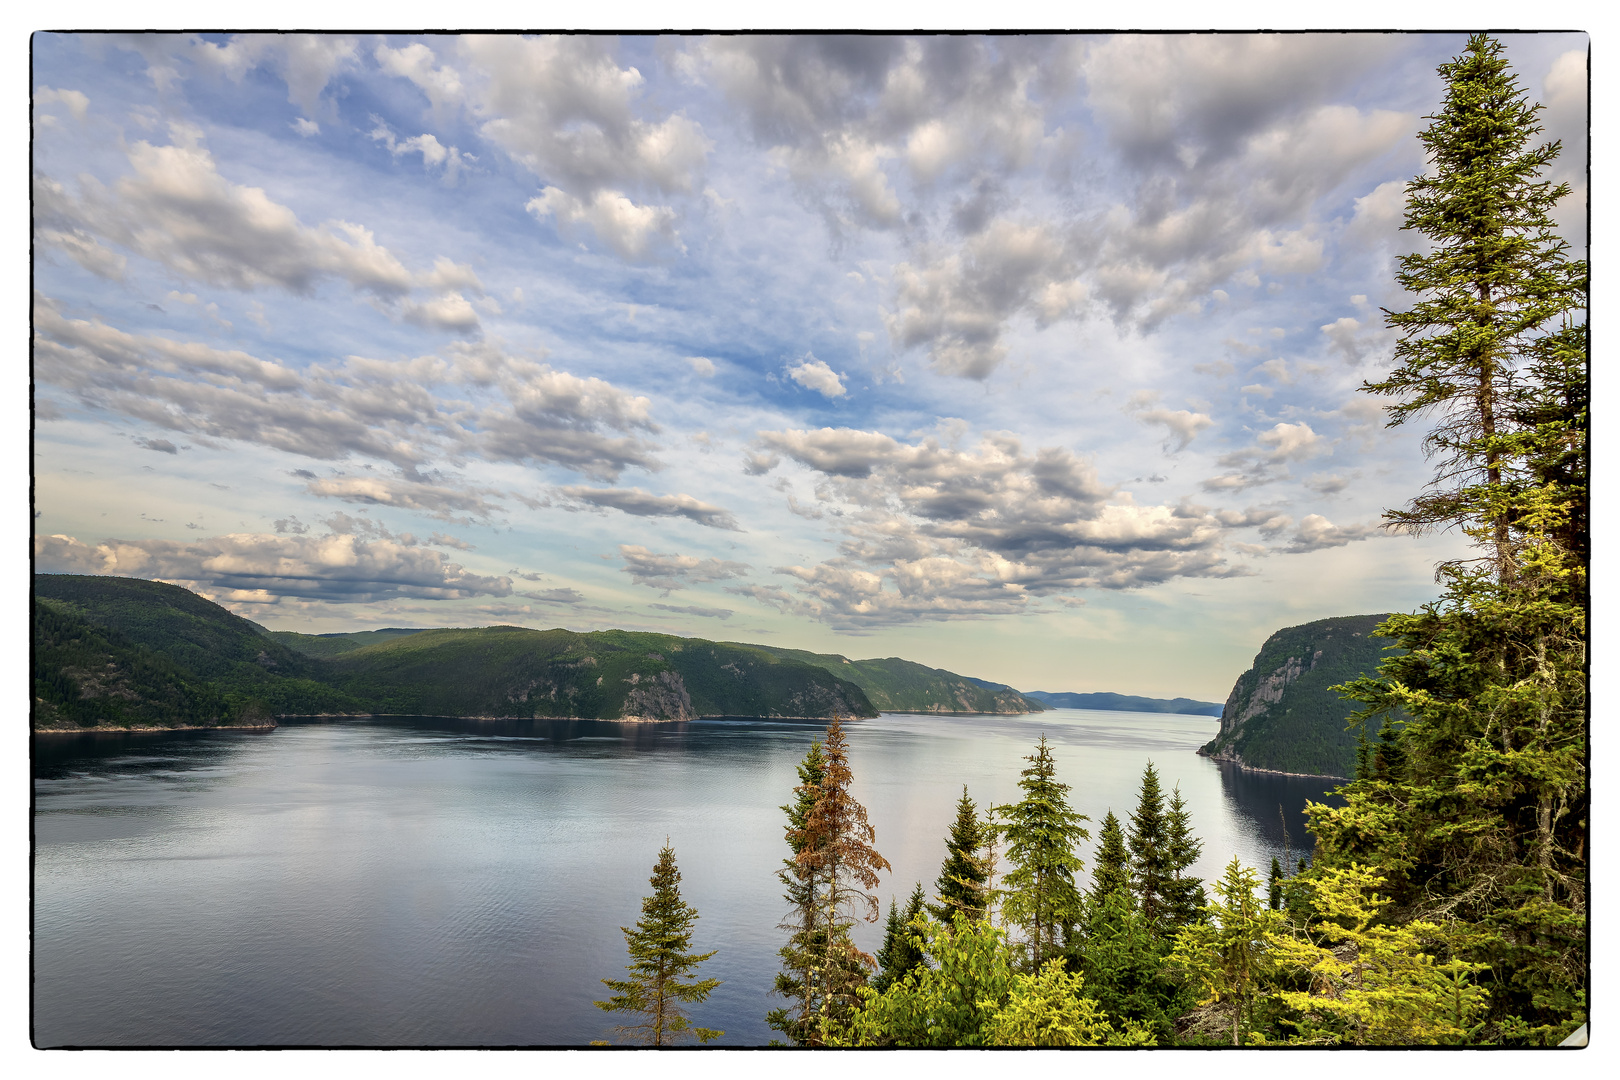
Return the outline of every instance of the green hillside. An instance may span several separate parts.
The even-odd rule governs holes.
[[[66,621],[42,625],[35,619],[35,683],[66,688],[64,679],[81,684],[82,700],[133,693],[146,702],[142,717],[119,721],[110,701],[103,706],[76,705],[67,710],[85,726],[112,725],[195,726],[196,709],[211,711],[199,702],[224,702],[214,722],[230,725],[241,718],[306,713],[366,711],[362,704],[327,685],[325,665],[272,640],[262,628],[185,589],[163,583],[120,577],[41,574],[34,577],[35,603]],[[103,664],[131,665],[128,678],[135,678],[136,667],[155,678],[160,667],[201,696],[194,701],[184,693],[167,705],[153,683],[147,687],[155,697],[127,681],[103,693],[78,674],[88,657],[84,649],[113,650]],[[52,641],[81,641],[62,653],[41,646]],[[152,710],[174,717],[174,725],[158,723]],[[66,628],[80,623],[94,631],[91,636]],[[81,722],[98,717],[96,725]]]
[[[1358,706],[1340,698],[1328,688],[1375,671],[1392,642],[1373,633],[1387,615],[1360,615],[1327,619],[1280,630],[1265,641],[1251,668],[1239,677],[1222,711],[1220,733],[1198,753],[1253,768],[1341,777],[1354,776],[1357,736],[1346,728],[1346,719]],[[1368,738],[1375,738],[1379,726],[1376,721],[1368,725]]]
[[[331,660],[332,684],[353,696],[373,703],[375,712],[450,715],[680,719],[707,716],[825,717],[835,714],[869,717],[878,713],[859,688],[820,668],[775,656],[759,648],[666,635],[612,630],[583,634],[560,630],[538,631],[511,626],[464,630],[430,630],[380,641],[338,655]]]
[[[786,658],[819,667],[858,686],[875,707],[881,711],[956,714],[1016,714],[1043,711],[1045,706],[1011,689],[898,658],[851,660],[839,654],[817,654],[807,651],[765,646],[746,646]]]
[[[1124,711],[1219,716],[1222,710],[1221,704],[1180,697],[1169,699],[1162,699],[1105,692],[1085,693],[1029,691],[1024,696],[1038,700],[1053,708],[1068,708],[1107,711]]]
[[[101,727],[187,727],[261,723],[277,715],[390,713],[468,716],[683,719],[701,716],[809,717],[875,716],[877,711],[857,686],[819,667],[750,646],[613,630],[589,634],[504,627],[463,630],[384,630],[344,635],[272,633],[187,590],[162,583],[106,576],[35,575],[33,727],[43,730]]]
[[[265,631],[268,637],[305,656],[324,659],[350,652],[370,644],[422,632],[421,629],[385,628],[372,631],[311,635],[286,631]]]

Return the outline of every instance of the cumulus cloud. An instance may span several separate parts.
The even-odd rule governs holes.
[[[900,349],[926,344],[933,365],[940,373],[984,380],[1007,355],[1001,338],[1006,322],[1020,311],[1033,311],[1043,320],[1066,313],[1070,305],[1049,300],[1054,288],[1064,296],[1062,282],[1072,274],[1072,261],[1049,229],[998,218],[956,251],[939,256],[922,265],[903,263],[894,268],[896,309],[885,316],[891,338]]]
[[[466,333],[477,330],[478,320],[468,302],[442,277],[443,256],[432,271],[414,274],[366,226],[340,220],[307,227],[290,208],[271,199],[263,189],[235,184],[220,174],[212,154],[200,144],[200,132],[177,122],[170,125],[171,143],[161,147],[139,140],[126,149],[131,171],[108,188],[92,176],[81,175],[77,195],[49,176],[37,173],[33,180],[36,236],[42,243],[59,248],[93,273],[115,279],[123,276],[127,259],[106,247],[107,243],[158,263],[185,279],[242,291],[273,288],[308,297],[323,280],[340,279],[387,307],[404,301],[403,317],[420,325]],[[461,287],[482,294],[476,278],[461,277]]]
[[[460,108],[478,125],[481,135],[499,147],[546,185],[526,206],[535,217],[554,217],[560,228],[587,227],[603,242],[626,259],[644,259],[658,242],[675,242],[674,208],[636,200],[635,192],[687,193],[700,188],[705,159],[712,144],[699,125],[677,112],[657,119],[638,115],[637,100],[645,80],[636,68],[621,68],[611,55],[612,43],[596,37],[547,35],[532,37],[470,35],[455,37],[452,56],[442,56],[419,42],[397,49],[381,44],[373,53],[383,71],[409,80],[427,96],[439,116]]]
[[[742,531],[734,515],[721,507],[700,501],[689,495],[679,494],[663,496],[650,493],[638,488],[610,488],[602,489],[571,486],[559,489],[559,493],[569,499],[592,506],[615,509],[634,516],[655,517],[681,517],[705,526],[732,531]]]
[[[223,46],[191,36],[185,43],[187,58],[238,83],[253,69],[262,66],[275,71],[287,84],[289,102],[297,104],[307,117],[314,117],[321,108],[321,95],[334,76],[357,60],[357,44],[354,38],[329,34],[244,34],[232,36]]]
[[[392,477],[365,475],[314,479],[305,484],[305,490],[312,495],[352,503],[390,507],[423,512],[442,520],[450,520],[458,514],[485,521],[503,508],[486,498],[491,493]]]
[[[825,362],[810,357],[802,362],[787,369],[787,373],[792,380],[801,386],[815,391],[830,399],[846,395],[846,389],[839,373],[834,372]]]
[[[554,217],[561,232],[567,234],[570,228],[582,224],[590,226],[597,236],[623,258],[634,260],[645,258],[659,244],[672,244],[675,240],[675,211],[667,206],[637,205],[620,192],[603,188],[583,200],[557,187],[548,187],[526,204],[526,209],[537,218]]]
[[[649,401],[596,378],[580,378],[536,360],[513,356],[495,342],[455,343],[440,354],[393,361],[356,357],[299,369],[241,351],[120,330],[103,322],[65,318],[51,299],[35,295],[34,354],[37,378],[71,393],[81,404],[178,432],[261,445],[315,459],[340,460],[352,455],[394,464],[405,483],[324,482],[323,494],[393,505],[475,510],[473,502],[455,507],[418,472],[435,457],[471,456],[493,461],[558,465],[594,478],[613,480],[627,467],[657,468],[648,444],[632,432],[658,430],[649,415]]]
[[[1285,466],[1291,462],[1303,461],[1328,451],[1328,442],[1302,421],[1294,424],[1281,422],[1258,434],[1251,446],[1222,456],[1217,460],[1221,466],[1242,470],[1206,479],[1201,486],[1207,491],[1238,491],[1288,478]]]
[[[944,445],[934,436],[909,444],[879,432],[844,429],[760,431],[758,446],[823,475],[818,494],[839,508],[840,554],[815,566],[789,565],[772,569],[797,581],[798,599],[758,590],[744,593],[778,608],[791,598],[808,614],[845,629],[901,624],[920,619],[975,618],[1024,610],[1032,598],[1090,588],[1128,588],[1156,584],[1177,576],[1216,577],[1247,573],[1224,562],[1220,540],[1229,527],[1202,507],[1141,506],[1102,483],[1091,465],[1057,446],[1029,453],[1009,434],[986,434],[970,449]]]
[[[1337,526],[1321,515],[1311,514],[1303,518],[1298,529],[1286,550],[1291,553],[1303,553],[1343,546],[1351,542],[1364,539],[1376,533],[1376,525],[1359,525]]]
[[[90,102],[88,96],[80,91],[71,89],[54,89],[49,86],[41,86],[33,94],[33,103],[35,108],[55,104],[64,105],[77,122],[82,123],[86,118]]]
[[[704,378],[712,377],[716,371],[713,361],[706,357],[687,357],[687,362],[695,374]]]
[[[1165,428],[1171,439],[1163,446],[1167,453],[1178,452],[1185,449],[1199,432],[1213,425],[1213,419],[1206,413],[1197,413],[1186,410],[1171,410],[1163,408],[1143,408],[1134,413],[1137,419],[1145,423]]]
[[[464,171],[477,160],[475,156],[463,153],[455,146],[444,147],[431,132],[399,140],[386,123],[373,116],[374,129],[370,133],[370,139],[384,144],[394,159],[410,154],[421,154],[424,171],[443,167],[442,182],[447,186],[453,186]]]
[[[511,578],[476,575],[449,561],[442,553],[390,539],[363,540],[352,533],[329,533],[323,536],[238,533],[191,541],[107,539],[91,546],[65,534],[35,537],[35,557],[41,570],[149,578],[182,585],[225,604],[270,604],[288,598],[344,603],[365,603],[397,598],[447,600],[512,594]]]
[[[622,570],[629,575],[634,583],[661,590],[666,597],[672,591],[686,588],[689,584],[710,582],[740,577],[750,570],[748,564],[737,561],[655,553],[640,545],[620,545],[619,552],[624,564]]]

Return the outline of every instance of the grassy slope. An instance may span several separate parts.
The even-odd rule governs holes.
[[[1042,711],[1045,707],[1009,688],[993,689],[980,681],[898,658],[852,660],[837,654],[825,654],[768,646],[750,646],[774,655],[817,666],[859,686],[874,706],[883,711],[970,714],[1022,713]]]
[[[1227,707],[1242,710],[1261,681],[1296,657],[1308,668],[1318,650],[1322,654],[1311,667],[1286,686],[1280,699],[1233,731],[1225,731],[1205,747],[1208,752],[1234,751],[1249,767],[1347,777],[1354,774],[1357,736],[1346,728],[1347,717],[1359,706],[1340,698],[1328,688],[1376,670],[1391,642],[1372,633],[1386,615],[1359,615],[1322,620],[1278,631],[1265,641],[1252,667],[1239,678]],[[1379,725],[1375,720],[1368,727],[1368,738],[1376,737]]]

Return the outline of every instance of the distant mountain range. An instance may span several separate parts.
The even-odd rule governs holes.
[[[1199,701],[1182,697],[1162,699],[1103,692],[1086,693],[1027,691],[1024,696],[1038,700],[1050,707],[1112,711],[1124,711],[1219,716],[1223,707],[1218,703]]]
[[[472,629],[391,628],[361,632],[312,635],[266,629],[178,586],[124,577],[42,574],[34,577],[33,726],[38,730],[267,726],[278,716],[387,714],[671,720],[726,716],[827,718],[835,713],[869,718],[881,711],[968,715],[1009,715],[1064,708],[1196,713],[1219,709],[1211,703],[1105,694],[1022,693],[1008,686],[896,658],[858,660],[785,648],[617,630],[586,633],[501,626]]]
[[[1394,643],[1373,633],[1388,615],[1360,615],[1326,619],[1279,630],[1264,642],[1251,667],[1239,677],[1222,711],[1219,734],[1198,753],[1254,769],[1347,778],[1354,775],[1357,736],[1347,728],[1347,719],[1359,704],[1341,698],[1328,688],[1374,672]],[[1381,725],[1377,720],[1368,724],[1367,737],[1376,738]]]

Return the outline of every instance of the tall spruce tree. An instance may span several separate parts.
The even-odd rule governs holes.
[[[1387,316],[1400,335],[1392,376],[1364,389],[1397,398],[1389,407],[1391,425],[1431,412],[1437,421],[1425,444],[1441,464],[1430,490],[1388,517],[1395,526],[1419,530],[1457,525],[1478,545],[1482,559],[1441,565],[1442,599],[1414,614],[1391,617],[1378,630],[1407,651],[1344,689],[1364,705],[1360,722],[1404,712],[1404,722],[1382,731],[1368,777],[1343,787],[1344,808],[1311,807],[1320,868],[1345,870],[1357,863],[1379,867],[1394,902],[1385,917],[1468,922],[1473,941],[1462,958],[1490,965],[1477,979],[1492,993],[1483,1038],[1506,1043],[1555,1043],[1584,1019],[1586,965],[1586,721],[1587,591],[1585,266],[1555,233],[1550,211],[1569,189],[1538,178],[1561,149],[1556,141],[1537,145],[1538,111],[1512,76],[1500,41],[1477,34],[1459,57],[1439,69],[1447,84],[1442,108],[1422,135],[1432,172],[1409,183],[1406,228],[1425,234],[1432,250],[1402,258],[1399,282],[1419,298],[1412,309]]]
[[[1140,909],[1150,924],[1158,926],[1166,922],[1168,904],[1167,889],[1172,877],[1172,862],[1168,829],[1158,774],[1150,760],[1144,769],[1137,810],[1131,815],[1128,845],[1131,855],[1132,886],[1137,895]]]
[[[849,934],[856,920],[876,922],[880,910],[877,898],[868,891],[877,885],[880,871],[891,870],[890,864],[872,845],[876,838],[865,808],[853,795],[847,742],[840,718],[834,715],[822,746],[822,772],[801,827],[790,836],[790,843],[797,843],[796,862],[820,891],[814,906],[808,976],[815,991],[810,999],[815,1021],[802,1027],[798,1041],[821,1046],[830,1027],[843,1022],[859,1003],[858,990],[865,985],[869,970],[877,967],[874,959],[856,947]]]
[[[1170,878],[1165,887],[1166,921],[1170,929],[1177,929],[1199,918],[1207,902],[1202,879],[1187,873],[1201,855],[1203,843],[1192,831],[1189,811],[1180,792],[1178,783],[1173,788],[1166,818],[1167,849]]]
[[[725,1032],[692,1026],[680,1005],[703,1002],[721,980],[689,978],[696,967],[714,955],[717,950],[699,954],[691,952],[692,927],[699,914],[681,898],[678,887],[681,879],[673,849],[666,840],[650,878],[654,893],[642,900],[642,915],[634,929],[621,926],[632,962],[627,968],[629,979],[601,980],[615,994],[607,1000],[594,1003],[605,1011],[638,1014],[639,1022],[618,1027],[618,1033],[649,1046],[664,1047],[691,1035],[705,1044]]]
[[[777,875],[785,890],[783,897],[790,906],[788,916],[778,927],[790,933],[789,942],[778,951],[784,965],[775,978],[773,991],[794,1004],[767,1013],[767,1024],[797,1042],[802,1041],[813,1024],[819,1001],[819,990],[812,973],[824,943],[819,939],[816,913],[819,901],[818,881],[810,865],[801,864],[797,856],[811,840],[803,831],[823,778],[825,765],[821,740],[815,740],[797,767],[798,785],[794,790],[794,802],[780,807],[788,819],[784,831],[790,854]]]
[[[988,902],[987,896],[989,869],[982,851],[986,841],[986,829],[978,817],[976,806],[964,784],[962,796],[957,805],[957,815],[946,841],[947,855],[936,883],[936,892],[939,903],[929,905],[929,911],[947,928],[952,924],[954,912],[959,911],[972,921],[986,917]]]
[[[1019,786],[1024,794],[1020,802],[995,807],[999,832],[1006,841],[1006,858],[1011,868],[1002,881],[1002,916],[1007,925],[1021,929],[1026,970],[1034,972],[1061,953],[1063,945],[1083,916],[1082,897],[1074,878],[1084,867],[1073,848],[1090,835],[1081,823],[1090,819],[1072,810],[1066,798],[1071,786],[1058,782],[1050,749],[1043,734],[1033,754],[1024,758],[1031,764],[1020,773]]]
[[[1092,904],[1100,904],[1110,893],[1128,890],[1130,882],[1128,865],[1129,854],[1125,844],[1123,829],[1111,808],[1107,813],[1100,829],[1098,846],[1093,854],[1092,886],[1088,895]]]

